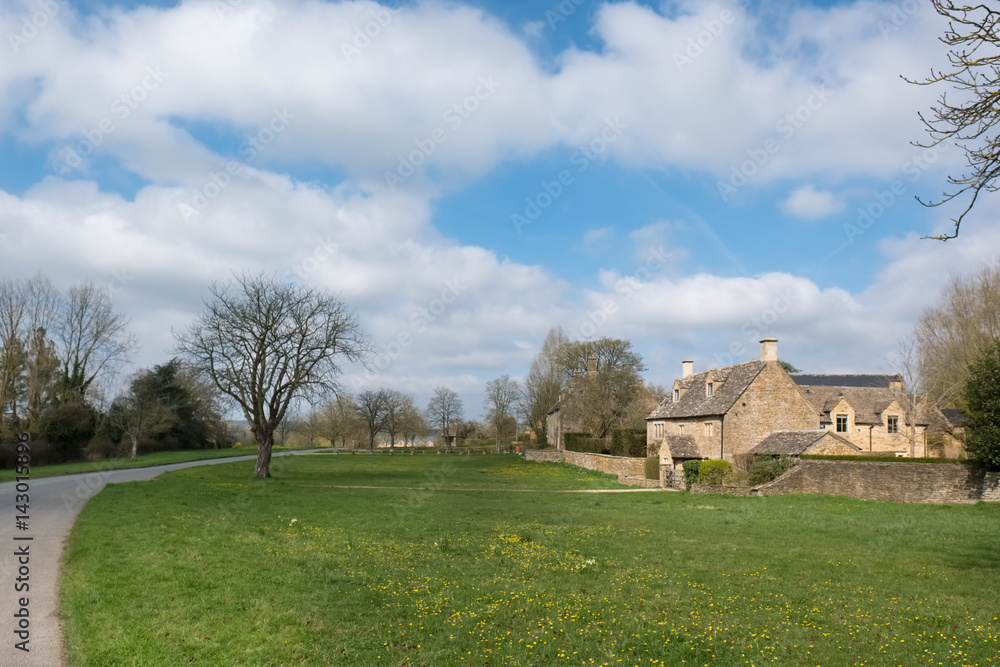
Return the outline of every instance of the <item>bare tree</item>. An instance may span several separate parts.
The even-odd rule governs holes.
[[[408,440],[411,446],[415,444],[416,437],[426,434],[430,429],[427,422],[410,397],[408,397],[402,409],[400,431],[405,443]]]
[[[89,281],[71,287],[54,329],[54,334],[61,363],[58,392],[58,400],[63,401],[83,400],[87,390],[96,378],[107,373],[114,373],[122,364],[126,363],[135,344],[135,339],[129,330],[127,318],[114,311],[107,290]]]
[[[521,394],[520,385],[508,375],[486,382],[486,394],[483,404],[487,411],[489,420],[495,429],[496,437],[496,452],[500,452],[501,434],[504,426],[511,417],[511,412]]]
[[[331,445],[335,447],[338,437],[342,444],[345,448],[349,438],[353,439],[358,434],[360,427],[357,404],[349,393],[339,392],[335,398],[324,403],[322,411],[322,420],[325,434],[329,438]]]
[[[614,429],[626,426],[633,422],[636,410],[642,409],[645,399],[640,374],[645,368],[641,356],[633,350],[629,340],[602,338],[595,341],[571,342],[561,346],[558,358],[563,377],[567,378],[567,399],[564,403],[565,418],[579,425],[595,437],[604,438]]]
[[[368,450],[373,452],[375,437],[386,428],[386,424],[390,390],[384,389],[370,390],[359,393],[356,400],[359,417],[368,438]]]
[[[109,410],[106,418],[126,436],[131,440],[131,461],[137,458],[139,441],[168,421],[168,416],[161,406],[161,398],[158,394],[150,370],[142,370],[132,375],[127,391],[115,399]]]
[[[426,411],[428,419],[435,427],[440,429],[446,443],[446,447],[450,450],[451,442],[449,431],[461,421],[463,409],[462,402],[457,393],[450,389],[439,385],[435,389]]]
[[[558,361],[561,348],[569,342],[561,327],[554,327],[548,333],[541,350],[532,361],[528,376],[524,384],[521,410],[529,426],[541,442],[546,438],[545,423],[548,413],[559,399],[563,384],[563,379]]]
[[[1000,138],[994,128],[998,120],[996,111],[1000,97],[1000,51],[1000,10],[991,8],[984,3],[973,4],[957,3],[950,0],[931,0],[936,12],[948,20],[948,27],[940,41],[949,46],[950,69],[946,71],[931,71],[930,76],[920,81],[907,81],[920,85],[949,84],[958,95],[958,101],[948,97],[947,92],[941,94],[938,105],[931,108],[930,118],[920,115],[930,138],[929,142],[915,144],[925,148],[937,146],[944,142],[954,142],[965,152],[967,172],[960,176],[950,176],[947,182],[955,188],[945,192],[939,201],[919,201],[926,206],[938,206],[963,195],[969,194],[969,202],[958,216],[953,219],[954,233],[928,237],[944,241],[958,236],[961,223],[983,192],[994,192],[998,189],[997,180],[1000,175]]]
[[[995,340],[1000,339],[1000,260],[983,267],[967,280],[954,276],[936,304],[924,311],[915,328],[913,336],[916,342],[919,359],[919,373],[933,402],[942,407],[958,407],[968,371],[968,365],[982,354]]]
[[[405,413],[405,409],[408,403],[412,406],[412,399],[399,391],[391,390],[386,390],[385,395],[385,419],[383,429],[390,438],[390,449],[394,449],[396,436],[402,430]]]
[[[303,287],[287,285],[273,277],[244,275],[234,277],[222,285],[214,283],[210,286],[211,299],[205,302],[205,310],[185,332],[175,333],[179,351],[207,373],[219,390],[241,408],[258,445],[258,453],[254,476],[268,478],[275,431],[294,399],[326,395],[335,389],[335,380],[344,361],[361,361],[370,347],[354,315],[339,298]]]

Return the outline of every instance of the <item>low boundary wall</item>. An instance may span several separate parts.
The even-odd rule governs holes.
[[[692,485],[692,493],[721,493],[729,495],[781,495],[797,493],[835,495],[865,499],[901,502],[950,504],[967,504],[979,502],[1000,502],[1000,473],[988,473],[962,464],[809,460],[801,460],[782,476],[766,484],[750,488]]]
[[[645,458],[622,457],[600,454],[575,452],[563,450],[559,451],[543,450],[525,450],[524,455],[525,460],[533,461],[564,462],[580,467],[618,476],[620,481],[627,477],[638,478],[645,478]],[[660,483],[656,483],[657,488]]]

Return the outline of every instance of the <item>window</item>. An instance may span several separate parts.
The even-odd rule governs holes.
[[[679,389],[674,389],[673,392],[673,402],[676,402],[675,403],[679,401],[679,393],[680,395]]]
[[[706,396],[708,397],[712,397],[714,392],[714,384],[713,382],[710,382],[706,383]]]
[[[836,433],[844,433],[848,432],[848,414],[837,414],[836,417]]]
[[[887,432],[891,434],[898,433],[899,431],[898,425],[899,416],[889,416],[887,419]]]
[[[704,435],[708,437],[713,436],[713,430],[714,432],[713,426],[714,426],[712,422],[705,422],[704,425]]]
[[[664,424],[662,423],[656,423],[654,426],[654,437],[659,438],[663,438]]]

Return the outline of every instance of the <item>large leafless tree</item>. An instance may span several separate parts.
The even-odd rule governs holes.
[[[934,9],[948,21],[948,27],[940,40],[950,48],[949,55],[950,67],[946,70],[932,71],[926,79],[910,82],[922,85],[948,84],[954,94],[942,93],[936,106],[932,107],[929,115],[919,114],[931,140],[916,144],[927,149],[945,143],[955,143],[965,152],[966,172],[959,176],[949,176],[948,181],[952,187],[937,201],[920,201],[927,206],[936,206],[967,196],[968,202],[958,216],[952,219],[955,228],[952,233],[929,237],[944,241],[957,237],[962,222],[982,194],[997,191],[1000,174],[1000,136],[997,131],[1000,101],[1000,8],[991,7],[986,3],[971,4],[946,0],[931,0]]]
[[[343,362],[360,362],[369,349],[368,339],[361,331],[353,313],[340,298],[304,287],[285,284],[274,277],[244,274],[235,276],[224,284],[213,283],[210,288],[211,298],[205,301],[205,309],[185,332],[175,333],[178,351],[207,373],[219,390],[238,405],[249,425],[259,448],[254,476],[268,478],[275,430],[286,414],[289,404],[297,398],[309,399],[330,394],[335,388],[335,378],[341,372]]]
[[[532,361],[529,373],[524,383],[521,411],[524,415],[529,427],[533,430],[540,441],[545,441],[545,424],[547,415],[559,399],[563,384],[562,371],[558,363],[560,349],[569,342],[561,327],[555,327],[549,331],[540,351]]]
[[[384,389],[367,390],[358,394],[356,402],[359,419],[367,436],[369,451],[373,451],[375,439],[379,433],[385,430],[388,417],[391,390]]]
[[[441,430],[441,435],[445,439],[446,447],[450,450],[451,442],[449,430],[456,427],[462,418],[463,408],[462,402],[457,393],[450,389],[439,385],[434,390],[426,411],[427,417],[433,426]]]
[[[71,286],[54,328],[54,336],[61,364],[58,392],[60,402],[83,400],[88,389],[96,379],[108,373],[113,373],[122,365],[127,362],[136,342],[125,316],[114,311],[108,291],[89,280],[82,283]]]
[[[483,404],[496,435],[496,451],[500,453],[500,446],[501,436],[505,425],[511,420],[513,408],[521,395],[521,389],[518,383],[507,374],[486,383],[486,393]]]
[[[958,407],[968,373],[968,366],[1000,338],[1000,260],[990,265],[985,265],[968,278],[953,276],[936,304],[925,310],[917,324],[914,333],[919,359],[919,373],[925,385],[925,389],[934,403],[943,407]]]

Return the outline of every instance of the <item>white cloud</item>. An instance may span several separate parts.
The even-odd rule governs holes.
[[[784,200],[779,205],[782,211],[791,216],[805,220],[817,220],[829,216],[842,210],[843,204],[834,193],[827,190],[817,190],[813,184],[806,184],[796,189]]]

